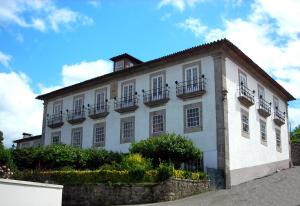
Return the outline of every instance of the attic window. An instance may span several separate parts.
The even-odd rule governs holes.
[[[119,60],[121,61],[116,61],[115,64],[115,71],[116,71],[120,70],[124,68],[124,60]]]

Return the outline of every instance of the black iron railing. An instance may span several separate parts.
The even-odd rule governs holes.
[[[71,110],[67,110],[67,117],[68,121],[72,121],[75,120],[84,119],[85,117],[85,111],[84,107],[80,109]]]
[[[201,78],[192,80],[181,82],[175,82],[176,84],[176,95],[181,95],[190,93],[199,92],[205,91],[205,87],[206,83],[204,76]]]
[[[278,108],[275,108],[274,115],[274,119],[278,119],[282,122],[284,123],[285,121],[285,112],[280,111]]]
[[[59,114],[47,115],[47,124],[48,126],[52,126],[54,125],[63,123],[63,116],[61,111]]]
[[[271,114],[271,103],[266,101],[262,96],[260,96],[259,103],[259,109],[261,109],[265,111],[270,114]]]
[[[120,98],[119,99],[115,98],[114,107],[115,110],[129,108],[129,107],[133,107],[138,106],[138,99],[136,95],[130,95],[132,96],[128,96]]]
[[[145,103],[149,102],[158,101],[162,100],[169,99],[169,90],[165,87],[163,88],[159,88],[154,90],[144,91],[143,92],[143,102]]]
[[[107,102],[100,104],[96,104],[92,106],[88,105],[88,109],[90,117],[91,116],[96,115],[104,113],[108,113],[109,109],[109,104],[108,106]]]
[[[250,102],[254,103],[254,95],[255,91],[253,90],[251,90],[244,85],[242,83],[239,87],[239,95],[240,97],[244,97],[250,101]]]

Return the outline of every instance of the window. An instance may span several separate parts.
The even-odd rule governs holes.
[[[165,110],[161,110],[159,111],[151,112],[150,115],[150,136],[153,136],[158,135],[165,132],[165,124],[166,126],[165,120],[166,112]]]
[[[74,113],[75,116],[81,116],[83,111],[84,100],[84,96],[82,95],[80,96],[74,97],[73,105]]]
[[[248,111],[242,109],[241,112],[241,122],[242,132],[242,136],[247,137],[249,137],[249,115]]]
[[[240,71],[239,72],[239,84],[244,86],[247,87],[247,78],[246,74]]]
[[[122,99],[124,106],[132,106],[134,104],[135,82],[131,81],[130,82],[124,83],[122,85]]]
[[[261,140],[265,142],[267,141],[266,125],[266,122],[262,120],[260,120],[260,132]]]
[[[162,91],[163,83],[163,76],[161,75],[156,76],[152,77],[151,81],[152,85],[152,99],[154,100],[161,99],[163,95],[163,89]]]
[[[101,89],[96,91],[95,98],[95,107],[97,112],[100,111],[102,111],[106,109],[106,103],[107,95],[106,97],[107,92],[106,91],[106,87],[105,89]]]
[[[58,132],[53,132],[51,135],[51,144],[59,144],[61,141],[61,132],[60,131]]]
[[[62,112],[62,101],[58,101],[60,102],[55,102],[53,105],[53,114],[56,115],[60,115]]]
[[[78,128],[76,128],[72,129],[72,138],[71,142],[72,146],[77,147],[81,147],[82,145],[82,127]]]
[[[184,133],[197,132],[202,130],[202,103],[195,103],[193,104],[185,105],[184,108]]]
[[[96,147],[104,147],[105,145],[105,123],[98,123],[100,124],[95,124],[94,129],[94,136],[93,141],[94,139],[93,145]]]
[[[187,112],[186,116],[187,120],[187,127],[190,128],[199,126],[200,122],[200,112],[198,107],[194,107],[196,108],[187,109],[187,111],[185,112]]]
[[[279,101],[277,97],[273,97],[273,103],[275,110],[275,111],[279,109]]]
[[[265,98],[265,92],[263,87],[259,85],[258,86],[258,98],[266,99]]]
[[[122,118],[121,121],[121,132],[120,143],[129,143],[133,141],[134,139],[135,120],[135,117],[129,117],[125,118]]]
[[[277,151],[281,151],[281,133],[280,129],[275,129],[276,141],[276,147]]]
[[[124,67],[124,60],[120,60],[120,61],[115,62],[115,71],[122,70]]]
[[[194,65],[194,66],[186,68],[185,70],[185,74],[186,88],[187,92],[190,92],[197,91],[199,86],[200,70],[199,65]]]

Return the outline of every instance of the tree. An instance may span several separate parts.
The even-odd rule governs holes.
[[[4,137],[3,138],[3,133],[0,129],[0,147],[3,147],[3,143]]]
[[[300,139],[300,125],[299,125],[295,127],[291,133],[291,138],[294,139]]]

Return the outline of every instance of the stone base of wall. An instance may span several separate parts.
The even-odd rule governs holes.
[[[294,166],[300,166],[300,143],[292,143],[291,146],[291,151],[292,161]]]
[[[111,185],[99,183],[99,184],[71,185],[65,185],[63,191],[63,206],[90,206],[109,205],[132,204],[150,203],[152,202],[169,201],[178,199],[209,190],[209,181],[194,181],[188,180],[170,179],[161,183],[155,184],[143,184],[125,185],[121,185],[115,184]]]

